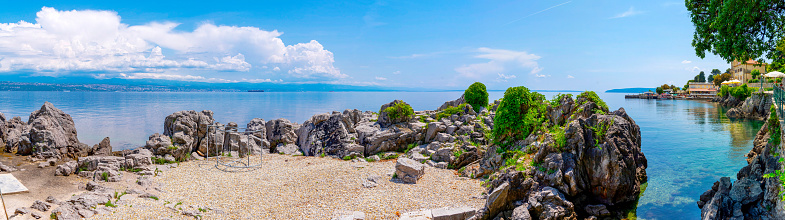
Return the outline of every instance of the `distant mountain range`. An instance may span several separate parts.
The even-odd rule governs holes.
[[[622,88],[618,89],[613,89],[605,91],[607,93],[643,93],[647,91],[655,91],[655,88]]]

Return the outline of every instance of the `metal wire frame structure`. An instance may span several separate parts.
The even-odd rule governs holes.
[[[262,166],[262,162],[263,152],[260,150],[258,154],[258,162],[255,158],[253,151],[250,147],[246,147],[246,152],[243,152],[243,147],[238,146],[236,158],[231,153],[231,149],[229,149],[230,154],[226,154],[227,148],[231,146],[226,146],[226,140],[224,140],[220,147],[216,147],[214,151],[215,155],[214,157],[216,162],[215,167],[220,170],[230,172],[241,172],[253,170]],[[248,130],[248,128],[242,127],[237,127],[225,125],[208,125],[208,132],[211,132],[214,137],[218,134],[218,131],[222,131],[226,137],[230,133],[234,133],[246,135],[251,135],[257,132],[263,132],[260,130]],[[210,149],[211,144],[210,135],[206,135],[207,149],[206,155],[208,159],[205,161],[209,161]]]

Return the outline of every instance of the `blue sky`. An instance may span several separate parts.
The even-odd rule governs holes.
[[[61,78],[86,77],[101,79],[154,79],[226,83],[236,82],[319,83],[426,89],[461,89],[478,80],[493,90],[522,85],[535,89],[596,90],[631,87],[652,87],[667,83],[681,86],[701,70],[708,72],[714,68],[725,70],[730,65],[713,55],[700,60],[690,45],[693,28],[683,2],[625,1],[577,1],[359,1],[338,3],[329,1],[223,1],[219,3],[194,1],[174,2],[152,1],[115,2],[111,1],[17,1],[0,9],[0,77],[41,76]]]

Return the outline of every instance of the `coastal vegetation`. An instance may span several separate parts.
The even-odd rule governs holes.
[[[723,85],[718,93],[719,97],[726,97],[729,95],[734,97],[739,100],[744,100],[749,97],[750,97],[752,93],[756,91],[756,89],[754,88],[748,87],[747,84],[742,84],[744,85],[734,87],[730,87],[726,85]]]
[[[546,111],[546,106],[544,102],[545,98],[542,94],[536,92],[532,92],[526,87],[520,86],[508,88],[505,92],[504,96],[497,110],[496,117],[494,117],[494,127],[492,132],[494,137],[494,142],[500,145],[505,146],[511,145],[513,141],[526,138],[536,127],[541,125],[545,120],[542,114]]]
[[[606,103],[593,91],[586,91],[575,97],[579,100],[581,100],[581,98],[585,98],[583,102],[579,102],[578,105],[582,105],[589,101],[593,102],[602,109],[608,109],[608,107]]]
[[[392,106],[388,107],[383,110],[391,119],[395,120],[403,118],[407,118],[412,115],[414,114],[413,108],[409,105],[403,102],[397,102]]]
[[[488,105],[488,97],[489,95],[484,84],[479,82],[476,82],[472,84],[465,90],[464,95],[466,102],[472,106],[475,112],[479,112],[480,108],[484,107]]]

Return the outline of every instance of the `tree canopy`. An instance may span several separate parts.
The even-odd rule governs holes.
[[[763,56],[775,61],[781,59],[782,51],[775,50],[785,31],[785,0],[758,0],[754,1],[744,0],[686,0],[685,5],[690,13],[691,19],[695,29],[692,44],[698,57],[705,58],[707,52],[717,55],[729,62],[736,60],[744,61],[754,59],[762,62]]]
[[[716,86],[720,86],[722,82],[730,80],[732,76],[731,74],[726,72],[716,76],[716,77],[713,78],[713,84]]]
[[[694,77],[693,82],[706,82],[705,74],[702,70],[699,74]]]

